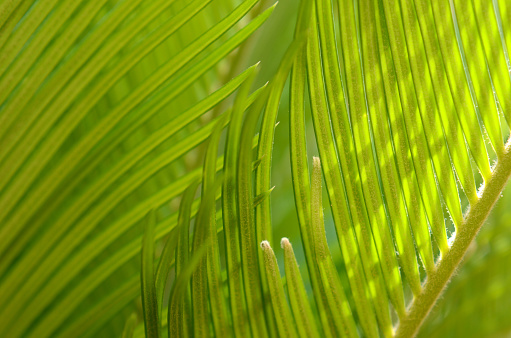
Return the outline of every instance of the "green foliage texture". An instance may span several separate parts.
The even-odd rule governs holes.
[[[503,337],[511,335],[511,194],[505,188],[511,172],[511,55],[511,2],[504,0],[282,0],[279,4],[266,0],[0,0],[0,337],[408,337]]]

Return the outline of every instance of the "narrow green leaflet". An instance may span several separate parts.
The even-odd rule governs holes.
[[[238,175],[237,166],[239,155],[239,148],[243,118],[243,113],[245,109],[243,102],[247,96],[254,76],[255,69],[251,71],[249,79],[242,85],[235,99],[233,109],[231,122],[228,128],[225,146],[224,167],[224,182],[222,188],[222,206],[226,256],[229,294],[231,312],[235,335],[240,336],[248,336],[250,331],[248,320],[245,310],[246,304],[241,266],[240,235],[240,230],[238,226],[238,221],[239,213],[237,205],[237,201],[238,197],[236,188]]]
[[[316,261],[325,292],[331,322],[333,323],[333,328],[332,336],[336,336],[357,337],[357,332],[356,325],[348,302],[345,293],[329,251],[324,228],[322,196],[321,171],[321,165],[318,157],[314,157],[311,181],[311,197],[312,201],[311,206],[311,214],[313,238],[316,256]]]
[[[317,327],[315,317],[308,300],[306,291],[303,280],[300,274],[298,266],[291,243],[287,238],[282,238],[281,242],[281,246],[284,250],[285,266],[286,279],[290,305],[294,316],[298,332],[303,337],[320,337],[320,332]]]
[[[268,241],[262,241],[260,245],[263,252],[264,264],[266,271],[266,277],[268,280],[268,287],[270,292],[270,296],[277,325],[279,336],[284,337],[293,337],[297,336],[297,332],[295,328],[295,323],[285,296],[284,290],[276,258],[272,249]]]
[[[211,311],[215,333],[218,337],[228,336],[231,334],[228,322],[227,302],[224,296],[222,285],[222,280],[220,266],[220,255],[217,235],[216,214],[216,208],[212,207],[210,211],[209,220],[208,233],[207,238],[209,242],[208,246],[207,263],[207,281]],[[230,115],[224,115],[217,123],[213,132],[209,139],[208,148],[206,152],[203,172],[202,191],[202,196],[207,196],[210,190],[214,188],[216,169],[216,162],[220,137],[226,121],[230,119]]]
[[[174,283],[170,294],[168,316],[168,323],[176,323],[184,318],[185,314],[179,304],[183,301],[188,282],[200,264],[207,252],[207,245],[203,246],[192,255],[187,266],[185,266],[177,279]],[[169,337],[179,336],[180,337],[188,337],[188,332],[184,331],[187,327],[183,327],[182,331],[178,330],[182,327],[178,326],[168,325]]]
[[[176,227],[169,235],[166,241],[163,249],[161,255],[155,274],[154,280],[156,296],[158,303],[158,317],[162,319],[162,307],[164,300],[164,293],[171,267],[171,262],[174,260],[176,249],[178,242],[178,235],[180,231],[180,227]],[[191,204],[191,200],[189,203]]]
[[[142,305],[144,316],[144,321],[146,337],[151,338],[156,338],[160,336],[159,328],[158,303],[155,285],[154,264],[154,236],[155,214],[154,209],[146,216],[142,249],[142,267],[141,276],[142,298]]]
[[[192,279],[192,307],[193,337],[208,337],[211,335],[210,330],[210,323],[209,300],[208,277],[207,255],[198,262],[197,269],[193,272]],[[198,252],[203,248],[209,249],[210,242],[209,236],[212,234],[210,230],[211,214],[212,210],[215,210],[215,196],[216,186],[220,186],[221,180],[217,179],[212,187],[210,187],[206,190],[203,190],[203,194],[200,207],[195,222],[192,246],[192,252]],[[225,328],[220,328],[216,327],[215,330],[220,331]]]
[[[197,185],[191,185],[186,191],[183,196],[180,206],[178,222],[178,227],[179,231],[178,244],[176,248],[175,275],[180,276],[188,268],[190,257],[189,259],[190,241],[189,239],[191,210],[193,199],[197,189]],[[169,302],[168,319],[169,336],[181,336],[185,337],[189,336],[191,328],[191,306],[190,291],[189,287],[185,287],[177,299],[170,298]]]
[[[259,268],[257,246],[253,246],[257,241],[254,207],[254,197],[252,183],[252,163],[251,140],[255,132],[257,123],[262,109],[265,103],[267,91],[264,92],[255,103],[253,107],[249,108],[242,125],[237,131],[240,132],[239,141],[239,151],[237,167],[237,207],[238,209],[241,257],[243,263],[241,267],[243,278],[246,305],[251,328],[253,336],[268,335],[267,331],[267,327],[264,315],[260,309],[263,303],[263,299],[261,281],[261,276]],[[242,111],[240,109],[238,118],[240,123]],[[250,81],[246,81],[246,85],[250,86]]]

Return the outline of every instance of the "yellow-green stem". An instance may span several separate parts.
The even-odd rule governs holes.
[[[414,299],[406,315],[400,322],[395,333],[395,337],[412,337],[416,335],[419,329],[462,260],[467,250],[501,194],[511,174],[511,137],[507,143],[504,153],[500,156],[489,181],[482,187],[480,197],[477,202],[472,205],[465,215],[464,220],[461,226],[457,231],[455,239],[452,246],[445,256],[439,261],[436,268],[427,278],[422,288],[422,292]]]

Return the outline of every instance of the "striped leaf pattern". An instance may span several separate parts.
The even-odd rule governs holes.
[[[264,63],[243,68],[251,54],[250,40],[275,10],[275,4],[259,0],[3,0],[0,7],[0,337],[75,337],[92,335],[134,337],[427,337],[488,335],[510,331],[504,308],[509,304],[509,274],[500,271],[509,261],[509,232],[500,223],[487,229],[474,241],[511,176],[511,56],[511,4],[504,0],[299,0],[292,40],[267,82],[261,85]],[[281,182],[271,180],[280,160],[272,156],[283,149],[288,153],[291,210],[298,222],[278,228],[279,234],[295,227],[301,236],[281,239],[279,250],[275,224],[275,190]],[[486,308],[495,316],[478,325],[459,327],[459,321],[477,323],[478,313]],[[290,143],[279,145],[278,120],[284,122]],[[453,280],[437,310],[432,310],[449,281]],[[455,276],[465,256],[467,262],[459,276]]]

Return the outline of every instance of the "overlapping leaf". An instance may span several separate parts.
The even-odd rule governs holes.
[[[271,81],[250,94],[256,74],[256,65],[230,80],[247,50],[245,44],[235,56],[228,56],[265,22],[275,7],[252,9],[258,1],[197,0],[190,2],[128,0],[124,1],[6,0],[0,4],[0,300],[0,335],[38,337],[91,335],[102,329],[130,336],[265,336],[395,336],[415,336],[435,302],[457,268],[511,175],[511,144],[504,140],[511,124],[511,65],[508,49],[511,43],[511,8],[505,1],[361,0],[301,0],[292,43]],[[289,239],[281,240],[286,278],[282,280],[274,245],[272,218],[272,157],[279,106],[289,73],[289,150],[296,211],[303,250],[305,269],[300,269]],[[461,287],[490,287],[464,304],[456,318],[470,318],[474,310],[508,292],[506,275],[489,284],[478,264],[469,262],[467,276],[461,275],[446,297],[468,299]],[[459,332],[442,312],[429,320],[423,335]],[[492,257],[484,271],[496,271],[509,254],[491,247]],[[229,71],[216,66],[228,57],[234,58]],[[141,313],[133,314],[133,300],[141,296]],[[331,222],[337,238],[326,237]],[[308,117],[313,123],[313,132],[306,135]],[[506,327],[490,324],[483,333]],[[323,179],[329,203],[323,203]],[[176,198],[185,192],[177,213]],[[231,109],[229,96],[238,91]],[[201,187],[198,199],[194,200],[199,182]],[[158,240],[168,235],[163,248]]]
[[[106,1],[77,2],[73,1],[27,1],[2,3],[1,118],[1,158],[2,186],[0,195],[2,244],[1,297],[5,316],[0,325],[2,335],[48,336],[56,333],[77,335],[89,330],[96,330],[119,313],[136,295],[137,279],[125,278],[128,282],[121,288],[115,287],[111,275],[124,272],[133,277],[132,263],[140,249],[140,236],[134,234],[142,218],[151,209],[159,210],[155,230],[156,240],[175,227],[177,216],[169,214],[168,203],[181,194],[187,186],[201,176],[201,170],[192,170],[183,176],[184,156],[209,137],[216,122],[222,127],[229,123],[230,112],[204,125],[199,119],[235,91],[251,71],[243,73],[210,95],[196,94],[201,91],[212,92],[219,84],[205,81],[205,75],[218,72],[216,65],[253,33],[271,14],[273,6],[240,25],[236,25],[258,1],[246,1],[237,6],[224,2],[221,10],[208,7],[209,1],[197,1],[185,6],[169,1],[158,1],[151,4],[130,0],[106,5]],[[105,296],[110,302],[88,302],[103,292],[102,285],[114,293]],[[214,172],[222,167],[222,159],[208,162],[208,170]],[[156,275],[158,293],[163,292],[166,276]],[[246,100],[240,101],[242,110],[259,95],[255,93]],[[134,140],[140,143],[134,148],[122,150]],[[172,171],[177,180],[162,179]],[[213,19],[213,25],[205,25],[204,18]],[[194,30],[181,29],[195,23]],[[195,97],[205,97],[201,102]]]

